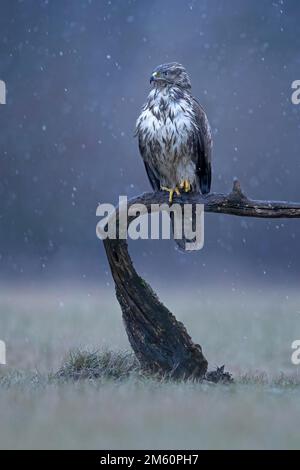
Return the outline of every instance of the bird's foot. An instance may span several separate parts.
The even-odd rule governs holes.
[[[173,199],[173,196],[175,192],[179,197],[180,193],[180,190],[176,187],[171,189],[163,186],[161,186],[161,190],[166,191],[169,193],[169,203],[172,203]]]
[[[183,180],[180,185],[180,188],[184,190],[184,192],[190,192],[192,188],[190,182],[187,180]]]

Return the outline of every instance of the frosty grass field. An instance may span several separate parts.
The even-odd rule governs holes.
[[[141,376],[132,357],[125,352],[130,350],[122,323],[120,310],[111,287],[103,291],[96,285],[81,288],[59,284],[48,286],[33,286],[29,288],[2,286],[0,296],[1,328],[0,336],[7,344],[7,366],[0,366],[0,445],[1,449],[42,448],[124,449],[137,448],[155,449],[270,448],[300,448],[299,424],[300,420],[300,368],[291,364],[291,342],[300,338],[300,314],[299,291],[291,288],[289,292],[268,288],[261,290],[253,288],[250,292],[224,290],[217,296],[207,288],[196,289],[184,297],[190,299],[187,306],[180,297],[175,298],[171,290],[160,292],[160,297],[186,325],[194,340],[201,344],[211,368],[225,364],[237,381],[231,385],[223,385],[188,383],[173,383],[149,379]],[[88,367],[99,369],[99,378],[86,377],[79,380],[56,373],[63,366],[63,371],[69,372],[85,365],[84,360],[89,361]],[[89,357],[77,351],[99,352]]]

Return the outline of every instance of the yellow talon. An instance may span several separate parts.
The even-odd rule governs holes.
[[[185,192],[190,192],[191,190],[191,185],[189,181],[186,181],[185,188]]]
[[[180,188],[184,189],[185,192],[187,192],[191,191],[191,185],[189,181],[187,180],[183,180],[180,185]]]
[[[173,189],[168,188],[163,186],[161,186],[161,189],[168,192],[169,194],[169,203],[172,203],[173,199],[174,191],[179,197],[180,193],[180,192],[178,188],[176,187]]]

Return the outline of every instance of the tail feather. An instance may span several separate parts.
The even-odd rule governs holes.
[[[179,218],[176,219],[177,215],[176,213],[170,212],[171,225],[172,229],[173,238],[179,251],[183,253],[188,253],[202,248],[201,243],[199,246],[199,240],[195,237],[191,239],[186,238],[185,233],[185,226],[184,217]],[[192,232],[196,232],[197,215],[196,214],[196,206],[194,203],[192,206],[192,216],[190,221],[192,224]],[[181,223],[181,228],[180,232],[181,238],[176,238],[176,231],[175,224],[177,228]]]
[[[208,194],[210,192],[211,186],[211,165],[212,164],[208,163],[204,171],[202,171],[199,179],[201,192],[204,195]]]

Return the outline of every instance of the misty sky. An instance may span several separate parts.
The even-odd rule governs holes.
[[[95,235],[96,219],[95,213],[98,202],[116,203],[120,194],[131,196],[151,190],[134,136],[135,121],[149,91],[149,79],[152,69],[161,63],[175,60],[185,65],[191,77],[194,94],[206,109],[213,130],[214,142],[212,191],[229,192],[234,176],[239,178],[246,193],[252,198],[300,200],[299,175],[300,107],[291,103],[291,83],[300,77],[300,3],[295,0],[201,0],[197,1],[169,0],[102,0],[0,0],[0,77],[7,85],[7,104],[0,109],[0,279],[50,278],[57,276],[107,281],[110,277],[102,245]],[[131,242],[130,247],[139,271],[145,275],[161,277],[166,282],[188,272],[197,280],[218,278],[233,285],[240,279],[250,277],[258,281],[289,283],[298,282],[300,272],[299,221],[275,221],[247,219],[212,214],[206,216],[204,251],[191,255],[178,254],[172,241]]]

